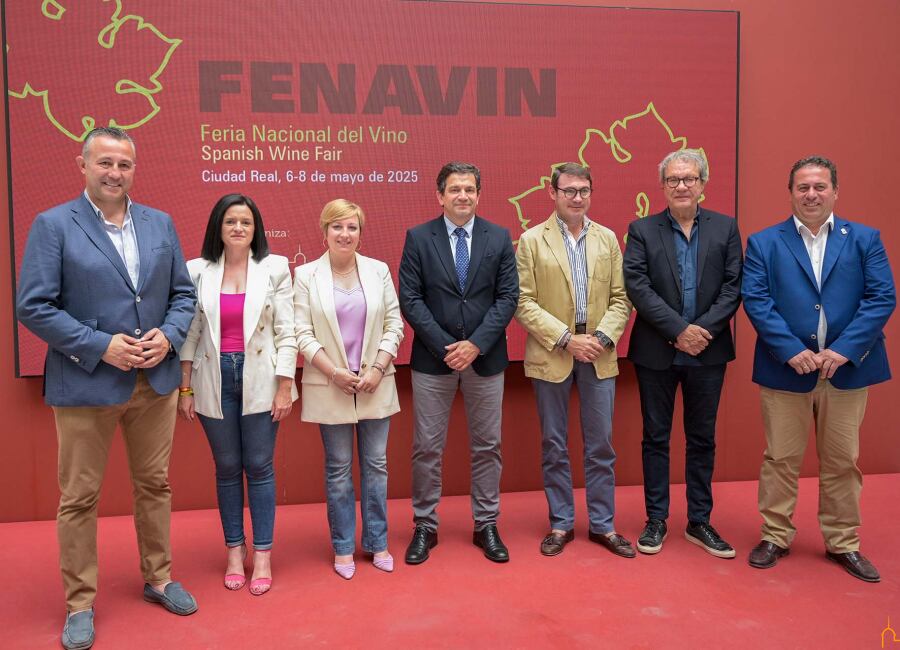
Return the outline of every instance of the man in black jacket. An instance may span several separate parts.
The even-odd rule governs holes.
[[[716,557],[733,558],[736,552],[709,523],[713,504],[711,482],[714,467],[716,417],[727,362],[735,358],[730,322],[739,305],[742,268],[741,240],[735,219],[698,207],[708,178],[708,165],[701,151],[685,149],[668,154],[659,165],[661,185],[668,204],[666,211],[630,223],[624,261],[626,291],[638,315],[630,339],[628,358],[634,363],[640,392],[643,427],[642,445],[645,503],[648,520],[638,543],[638,550],[651,555],[660,551],[667,534],[666,520],[669,513],[669,446],[676,388],[681,383],[684,412],[688,522],[685,537]]]
[[[495,562],[508,562],[508,551],[496,530],[499,507],[501,463],[500,442],[504,371],[508,364],[505,330],[517,308],[519,289],[514,252],[508,231],[475,215],[481,191],[480,172],[475,165],[456,162],[445,165],[437,176],[437,197],[444,214],[408,231],[399,268],[399,297],[402,313],[414,331],[411,360],[415,424],[412,463],[412,499],[416,528],[405,558],[408,564],[419,564],[428,559],[430,549],[437,544],[438,517],[436,511],[441,493],[441,466],[451,408],[457,389],[463,394],[470,436],[472,509],[475,522],[473,543],[482,548],[486,557]]]

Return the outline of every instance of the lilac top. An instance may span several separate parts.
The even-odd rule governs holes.
[[[220,293],[220,322],[221,330],[220,353],[244,352],[243,324],[243,316],[245,293],[233,294]]]
[[[362,349],[367,309],[365,298],[361,285],[349,291],[334,285],[334,297],[336,314],[348,361],[349,369],[355,373],[360,371]]]

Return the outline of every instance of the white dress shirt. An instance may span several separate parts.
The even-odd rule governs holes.
[[[819,229],[815,236],[795,215],[793,217],[796,228],[802,239],[808,253],[816,282],[821,292],[821,277],[827,241],[830,233],[834,227],[834,217],[832,213]],[[824,351],[827,332],[827,324],[824,305],[820,305],[819,312],[819,320],[817,330],[817,340],[819,351]]]

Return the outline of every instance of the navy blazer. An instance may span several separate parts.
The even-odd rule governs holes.
[[[133,286],[125,265],[85,195],[38,215],[31,227],[21,267],[17,299],[17,316],[20,322],[48,344],[44,373],[45,401],[52,406],[101,406],[125,403],[131,396],[136,384],[137,371],[125,372],[101,361],[113,334],[122,333],[138,337],[157,326],[173,346],[169,355],[156,366],[144,371],[152,387],[161,395],[173,391],[180,382],[180,366],[176,353],[182,344],[194,314],[195,293],[173,224],[168,214],[132,202],[131,211],[139,251],[140,267],[137,287]]]
[[[862,224],[850,222],[835,215],[833,229],[828,237],[821,276],[821,291],[817,286],[808,253],[792,217],[751,236],[747,246],[743,287],[744,308],[758,334],[754,358],[753,381],[768,388],[798,392],[810,392],[817,383],[818,373],[799,375],[786,363],[806,348],[818,353],[817,332],[820,310],[824,308],[827,324],[826,347],[848,358],[848,362],[837,369],[830,382],[839,389],[855,389],[890,379],[883,329],[896,304],[895,288],[887,256],[878,231]]]
[[[675,357],[674,340],[690,324],[682,318],[682,290],[671,223],[665,211],[631,222],[623,261],[626,291],[637,313],[629,344],[628,358],[633,362],[652,369],[663,370],[670,367]],[[696,313],[693,323],[706,329],[713,337],[706,349],[695,357],[704,365],[722,364],[735,359],[735,353],[730,322],[740,303],[742,264],[741,238],[735,218],[699,208]]]
[[[399,268],[399,300],[402,313],[414,331],[410,365],[413,370],[429,374],[448,374],[453,371],[443,360],[447,353],[445,346],[460,340],[470,340],[481,352],[472,364],[474,371],[481,376],[490,376],[502,371],[508,366],[508,358],[505,331],[517,308],[519,289],[515,257],[509,232],[504,228],[476,216],[473,229],[469,270],[464,291],[459,289],[447,230],[442,216],[408,230]]]

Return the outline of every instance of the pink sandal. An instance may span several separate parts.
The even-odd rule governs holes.
[[[249,588],[250,593],[255,596],[260,596],[268,592],[271,588],[272,578],[260,578],[258,579],[251,580]]]
[[[246,578],[244,574],[225,574],[224,579],[224,584],[225,588],[234,591],[240,590],[246,584]],[[246,560],[247,554],[247,550],[246,545],[242,545],[241,555],[242,557],[242,563]]]

